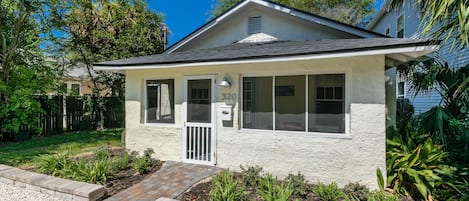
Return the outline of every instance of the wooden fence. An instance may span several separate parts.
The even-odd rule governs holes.
[[[71,131],[93,130],[98,128],[102,112],[104,119],[103,124],[104,128],[119,128],[124,127],[125,121],[124,99],[116,97],[102,97],[101,107],[97,106],[100,101],[96,98],[81,96],[69,96],[65,97],[61,96],[54,96],[50,97],[42,96],[38,98],[44,113],[40,114],[40,133],[44,135],[55,134]],[[28,126],[24,126],[20,129],[27,132]]]

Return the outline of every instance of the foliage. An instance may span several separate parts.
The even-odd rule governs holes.
[[[253,187],[257,186],[257,183],[259,179],[261,176],[262,170],[263,172],[262,167],[258,166],[249,166],[246,168],[241,165],[240,167],[241,169],[241,174],[243,179],[244,185]]]
[[[150,161],[149,161],[144,158],[138,157],[134,159],[133,160],[133,164],[132,168],[136,173],[141,174],[145,173],[149,168],[150,166]]]
[[[349,183],[345,186],[343,190],[347,194],[349,198],[354,199],[363,200],[367,200],[367,196],[369,193],[369,188],[363,185],[361,185],[357,182],[355,183]]]
[[[387,185],[389,186],[395,191],[403,194],[410,195],[417,198],[430,199],[435,188],[443,184],[446,177],[451,177],[455,169],[444,164],[447,154],[447,153],[443,151],[439,145],[434,144],[430,137],[422,136],[418,136],[414,133],[411,137],[394,138],[391,140],[387,140],[387,174],[388,172]]]
[[[336,201],[344,199],[347,199],[347,196],[342,189],[339,188],[335,182],[332,182],[332,183],[328,185],[321,183],[319,183],[319,185],[317,187],[313,188],[313,192],[321,198],[322,200],[327,201]]]
[[[362,199],[360,200],[375,201],[397,201],[399,200],[397,195],[396,195],[382,191],[372,191],[374,192],[370,192],[366,195],[366,199]]]
[[[453,46],[458,46],[460,47],[469,46],[468,36],[469,38],[469,1],[461,0],[415,0],[416,6],[420,8],[420,10],[423,14],[423,22],[425,22],[423,29],[424,33],[432,32],[433,38],[442,39],[452,42]],[[404,0],[389,0],[388,9],[395,8],[404,5]]]
[[[292,174],[290,174],[287,176],[285,180],[286,182],[291,184],[293,189],[293,194],[301,196],[307,195],[306,194],[309,187],[308,182],[303,175],[299,172],[296,175]]]
[[[123,76],[115,73],[94,72],[91,65],[96,62],[110,60],[161,53],[164,48],[165,41],[163,37],[162,17],[149,9],[144,0],[121,1],[117,0],[95,1],[97,0],[89,1],[74,0],[65,16],[65,22],[64,31],[69,33],[69,37],[65,44],[69,53],[68,57],[73,62],[85,64],[89,75],[93,82],[95,92],[101,92],[100,85],[109,86],[113,94],[123,95],[117,92],[123,87]]]
[[[330,18],[348,24],[357,25],[363,27],[366,25],[370,18],[370,16],[374,11],[374,1],[370,0],[272,0],[275,2],[291,7],[308,12],[317,14],[321,16]],[[236,4],[243,0],[217,0],[211,11],[212,16],[217,16],[224,12]]]
[[[38,169],[40,172],[54,176],[59,176],[61,172],[68,164],[68,159],[69,155],[67,154],[58,154],[54,155],[40,155],[38,158]]]
[[[40,23],[44,16],[37,14],[43,12],[42,9],[50,1],[27,0],[29,1],[3,0],[0,6],[0,42],[0,138],[4,133],[13,134],[18,133],[21,127],[27,125],[30,130],[39,130],[39,115],[42,111],[38,103],[34,98],[35,94],[43,92],[47,88],[52,86],[55,74],[52,68],[54,62],[47,59],[40,46],[47,37],[39,37],[47,31],[45,24]]]
[[[95,156],[96,160],[106,160],[110,158],[111,154],[108,148],[106,147],[100,147],[100,149],[99,147],[95,153]]]
[[[258,191],[260,196],[266,201],[287,201],[293,193],[294,189],[291,183],[277,182],[277,178],[273,178],[271,174],[267,173],[263,176],[263,177],[259,178],[258,185]]]
[[[21,167],[38,167],[41,160],[35,159],[43,155],[56,155],[54,154],[62,155],[67,154],[74,155],[85,152],[93,151],[100,147],[107,145],[114,146],[123,146],[120,140],[120,134],[122,133],[122,129],[111,129],[113,130],[95,131],[88,131],[68,133],[39,137],[19,143],[11,143],[0,146],[0,163],[12,166]]]
[[[108,178],[111,173],[111,162],[110,158],[106,158],[98,159],[92,162],[78,161],[71,161],[69,158],[69,154],[59,154],[57,155],[44,155],[38,158],[39,164],[38,170],[43,173],[61,177],[73,179],[87,182],[94,183],[102,184],[106,183]]]
[[[469,78],[469,65],[459,68],[452,68],[446,63],[435,60],[429,60],[412,66],[409,71],[412,86],[411,90],[417,93],[425,93],[431,91],[435,91],[439,93],[442,98],[440,106],[436,106],[430,110],[420,115],[418,121],[411,126],[418,128],[419,133],[428,133],[432,138],[434,142],[444,146],[445,151],[449,152],[454,165],[459,168],[464,168],[469,161],[469,99],[469,84],[467,81]]]
[[[129,154],[126,152],[124,152],[122,156],[116,157],[113,160],[111,166],[112,169],[115,170],[125,169],[129,166],[130,158]]]
[[[223,200],[224,201],[233,201],[244,200],[244,196],[245,194],[243,189],[242,186],[239,181],[234,178],[234,177],[229,171],[225,170],[213,177],[212,178],[212,182],[213,188],[210,193],[210,200],[215,201]]]
[[[83,178],[85,180],[84,181],[92,183],[105,184],[110,176],[111,172],[111,161],[108,157],[104,159],[98,159],[93,162],[88,164],[84,170],[80,171],[81,176],[80,174],[79,178]]]
[[[139,174],[142,174],[149,170],[152,160],[151,156],[154,152],[153,149],[149,148],[147,148],[144,152],[143,156],[142,157],[138,157],[138,152],[137,155],[134,155],[133,160],[133,165],[132,167],[135,172]]]
[[[155,153],[153,149],[152,148],[148,148],[144,150],[143,157],[145,159],[148,161],[151,161],[152,159],[151,155],[152,157],[152,153],[153,154]]]

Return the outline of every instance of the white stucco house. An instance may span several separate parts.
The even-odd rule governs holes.
[[[394,39],[369,31],[263,0],[246,0],[205,24],[170,47],[162,54],[97,63],[94,69],[126,73],[126,147],[131,150],[142,151],[146,148],[153,148],[157,159],[212,165],[238,171],[240,165],[260,165],[268,172],[280,177],[300,171],[312,182],[337,182],[341,185],[358,181],[373,188],[377,188],[375,172],[377,168],[385,170],[385,131],[387,124],[392,123],[392,115],[388,116],[386,103],[395,101],[395,93],[386,94],[386,88],[395,82],[386,83],[385,70],[389,67],[404,63],[434,51],[438,46],[429,41],[408,39]]]
[[[417,39],[428,38],[428,35],[424,35],[422,32],[424,25],[424,20],[418,5],[415,4],[415,0],[405,0],[402,6],[388,11],[385,6],[378,12],[371,22],[367,25],[367,29],[379,33],[396,38]],[[425,112],[432,108],[434,106],[439,105],[441,101],[441,97],[439,93],[435,91],[431,91],[428,93],[415,95],[414,91],[411,90],[410,85],[404,73],[400,73],[397,69],[396,83],[397,82],[396,92],[398,98],[408,98],[412,103],[417,114]],[[451,50],[452,43],[443,43],[437,51],[430,55],[442,61],[448,62],[449,66],[457,68],[462,67],[469,64],[469,48],[458,49],[458,48]]]

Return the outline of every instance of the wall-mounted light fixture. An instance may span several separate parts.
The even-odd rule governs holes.
[[[229,88],[231,85],[229,81],[228,82],[226,75],[221,82],[220,80],[219,86],[225,88]]]

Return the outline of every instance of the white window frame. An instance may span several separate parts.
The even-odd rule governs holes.
[[[350,124],[351,102],[350,100],[351,96],[350,90],[351,84],[351,71],[345,70],[340,71],[314,72],[281,73],[266,74],[264,73],[248,73],[240,75],[240,99],[239,128],[239,132],[243,133],[252,134],[266,134],[268,135],[277,134],[295,137],[299,135],[304,136],[316,137],[335,138],[351,139]],[[308,129],[308,122],[309,124],[308,113],[309,110],[308,105],[309,88],[308,75],[327,75],[330,74],[345,74],[344,86],[345,85],[344,93],[345,115],[345,133],[314,132],[309,132]],[[275,130],[275,76],[305,76],[305,83],[306,87],[305,92],[306,102],[305,115],[306,113],[305,122],[305,131],[297,131]],[[273,126],[272,130],[257,129],[243,128],[243,110],[244,112],[243,103],[243,81],[244,77],[272,77],[272,81],[273,87],[272,86],[273,100],[272,104],[273,114]]]
[[[176,112],[176,105],[175,101],[176,93],[176,78],[174,77],[154,77],[150,78],[145,78],[142,83],[144,92],[143,95],[144,108],[142,109],[144,110],[143,117],[143,125],[141,126],[156,127],[164,127],[181,128],[181,126],[177,123]],[[158,80],[169,80],[172,79],[173,81],[173,85],[174,105],[174,122],[172,123],[148,123],[147,120],[147,87],[146,85],[147,81]]]

